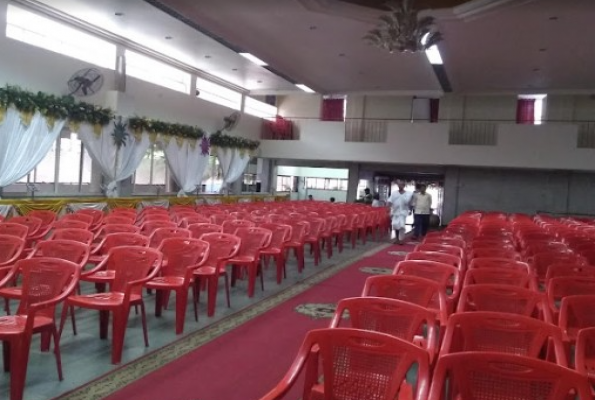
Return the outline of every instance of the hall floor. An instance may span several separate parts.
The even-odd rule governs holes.
[[[140,316],[131,311],[125,340],[122,365],[148,354],[188,334],[204,328],[233,314],[250,307],[267,298],[295,285],[325,268],[350,260],[375,247],[379,243],[369,242],[365,245],[358,244],[354,250],[347,245],[342,253],[335,252],[330,260],[323,254],[321,263],[315,268],[312,256],[306,255],[306,268],[300,275],[297,271],[297,264],[292,255],[287,266],[287,278],[278,286],[276,282],[276,272],[272,261],[265,273],[265,291],[261,291],[259,285],[253,299],[247,297],[247,286],[245,281],[238,281],[236,287],[231,289],[231,308],[226,308],[223,283],[220,284],[215,315],[210,318],[206,316],[206,294],[202,293],[199,308],[199,323],[195,321],[190,300],[187,312],[184,335],[176,335],[174,329],[174,308],[175,295],[170,300],[170,307],[158,318],[154,316],[154,295],[145,295],[150,347],[145,347],[143,342],[141,320]],[[119,367],[111,364],[111,336],[106,340],[99,340],[99,320],[97,311],[78,309],[76,315],[78,335],[74,336],[69,319],[65,325],[61,340],[61,349],[64,379],[61,383],[58,379],[53,352],[43,353],[39,351],[39,335],[34,335],[31,351],[24,399],[29,400],[45,400],[58,397]],[[0,382],[0,396],[7,399],[10,376],[6,372]],[[85,294],[94,292],[94,286],[83,283],[82,290]],[[16,302],[12,302],[12,308],[16,308]]]

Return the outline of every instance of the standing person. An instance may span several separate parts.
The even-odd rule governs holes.
[[[403,240],[405,235],[406,219],[409,213],[412,197],[412,193],[405,191],[405,182],[401,181],[397,181],[398,191],[393,192],[388,200],[388,203],[391,209],[391,220],[392,228],[395,232],[396,239],[395,244],[403,244]]]
[[[313,195],[308,195],[308,201],[313,201],[314,200]]]
[[[426,184],[419,184],[419,192],[415,193],[413,196],[411,204],[414,210],[414,239],[416,240],[424,237],[427,233],[429,226],[430,214],[431,216],[432,196],[428,193],[426,193]]]
[[[364,189],[364,193],[363,202],[366,204],[371,205],[373,201],[373,196],[369,188]]]

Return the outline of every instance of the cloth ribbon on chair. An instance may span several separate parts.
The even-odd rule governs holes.
[[[78,134],[80,138],[91,157],[100,167],[103,175],[107,178],[108,182],[105,188],[105,193],[108,198],[118,197],[118,182],[129,178],[139,166],[151,143],[148,134],[144,133],[138,138],[131,134],[128,134],[124,145],[118,147],[115,143],[111,132],[115,129],[111,124],[104,127],[99,135],[95,134],[93,125],[87,124],[81,124]]]
[[[30,119],[22,117],[21,113],[11,106],[0,121],[0,187],[9,186],[25,176],[35,168],[44,158],[51,149],[64,126],[66,120],[57,120],[50,123],[37,111]]]

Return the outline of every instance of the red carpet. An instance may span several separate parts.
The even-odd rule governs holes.
[[[220,337],[125,387],[107,398],[111,400],[141,399],[146,400],[245,400],[258,399],[277,383],[289,367],[306,331],[327,326],[330,320],[326,318],[313,318],[295,311],[296,307],[308,303],[335,303],[342,298],[359,296],[365,280],[370,274],[359,270],[364,267],[391,268],[404,257],[389,252],[411,251],[412,245],[392,246],[357,262],[330,278]],[[287,398],[301,398],[300,390],[295,390],[295,395]]]

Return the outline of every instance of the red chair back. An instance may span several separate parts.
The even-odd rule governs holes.
[[[102,242],[101,246],[101,250],[102,254],[106,254],[112,249],[119,246],[132,246],[149,247],[149,238],[145,236],[140,234],[128,233],[113,233],[105,236]]]
[[[90,229],[93,224],[94,220],[93,216],[83,213],[76,213],[72,214],[67,214],[63,216],[60,220],[60,221],[67,220],[71,220],[78,221],[86,223]]]
[[[66,260],[56,258],[44,257],[19,260],[14,269],[19,271],[22,278],[21,295],[17,315],[27,315],[31,308],[41,303],[46,303],[47,306],[40,309],[35,313],[35,318],[44,317],[54,319],[56,303],[67,296],[73,291],[77,284],[80,276],[81,268],[76,264]]]
[[[181,228],[173,228],[167,227],[165,228],[158,228],[154,230],[150,237],[150,247],[156,248],[160,246],[162,242],[165,238],[170,238],[174,237],[181,238],[190,238],[192,235],[191,231]]]
[[[237,256],[259,257],[259,252],[269,246],[272,238],[272,231],[264,228],[252,227],[240,227],[233,234],[241,239],[241,245]]]
[[[140,234],[140,227],[130,224],[112,224],[108,225],[104,225],[101,229],[98,235],[100,237],[111,234],[116,233]]]
[[[72,240],[54,239],[56,240],[42,241],[38,243],[30,256],[31,258],[40,257],[48,257],[66,260],[77,264],[81,269],[84,268],[88,260],[90,252],[90,246],[81,242]]]
[[[188,272],[188,267],[201,265],[207,259],[209,252],[209,243],[199,239],[183,238],[176,237],[163,239],[159,248],[163,255],[166,261],[161,270],[161,274],[165,276],[171,276],[184,277]]]
[[[449,254],[442,253],[438,252],[417,252],[415,251],[410,253],[406,256],[406,260],[411,260],[434,261],[440,263],[447,264],[457,268],[457,269],[462,270],[463,268],[463,263],[460,257]]]
[[[204,234],[211,233],[221,233],[223,229],[221,225],[214,224],[208,223],[198,223],[189,225],[187,229],[191,232],[192,237],[197,239],[201,238]]]
[[[209,254],[204,264],[211,266],[217,266],[236,255],[240,249],[241,239],[234,235],[222,233],[207,233],[202,235],[200,239],[208,243],[209,243]],[[218,274],[218,267],[217,272]]]
[[[34,217],[24,216],[17,216],[19,217],[14,217],[9,220],[9,222],[22,225],[28,227],[28,231],[27,236],[30,237],[36,234],[41,228],[42,224],[42,220],[38,218]]]
[[[292,227],[288,225],[281,224],[275,223],[264,223],[259,226],[272,232],[271,242],[267,248],[276,249],[282,249],[284,244],[290,240],[292,231]]]
[[[65,219],[63,218],[53,223],[52,228],[55,229],[79,229],[88,230],[90,225],[87,223],[83,221],[79,221],[74,219]]]
[[[142,285],[129,285],[143,280],[152,272],[160,268],[162,260],[162,253],[158,250],[147,247],[122,245],[110,249],[107,258],[107,270],[114,270],[114,279],[110,286],[111,292],[125,292],[129,289],[131,294],[137,295],[141,295]]]
[[[26,225],[18,224],[19,223],[2,222],[0,225],[0,234],[5,235],[12,236],[23,239],[26,239],[28,235],[29,229]]]
[[[51,232],[47,240],[65,240],[76,241],[90,246],[93,242],[94,238],[94,234],[88,230],[84,229],[79,229],[71,228],[69,229],[56,229]]]
[[[557,326],[532,318],[520,315],[496,312],[469,312],[450,315],[440,355],[445,354],[470,351],[484,351],[508,353],[536,358],[542,358],[542,354],[545,354],[551,344],[555,353],[555,359],[550,359],[563,366],[567,365],[566,356],[564,348],[562,332]]]
[[[436,252],[440,253],[449,254],[460,258],[461,260],[464,256],[464,252],[462,248],[451,245],[446,244],[428,243],[423,243],[415,246],[414,252]]]
[[[524,262],[518,261],[511,259],[507,258],[489,257],[480,257],[472,259],[469,265],[469,269],[498,268],[508,269],[528,272],[532,271],[530,265]]]
[[[209,217],[212,224],[221,225],[223,225],[224,222],[230,218],[228,214],[220,214],[217,213],[210,215],[210,217]]]
[[[209,219],[203,216],[198,214],[193,214],[195,215],[184,215],[181,219],[179,223],[180,227],[184,228],[188,228],[189,226],[193,224],[204,223],[210,223]]]
[[[25,240],[16,236],[0,234],[0,266],[3,267],[7,266],[16,261],[20,256],[25,246]]]
[[[42,222],[42,228],[48,227],[54,223],[56,221],[57,217],[56,213],[54,211],[44,210],[34,210],[27,214],[29,215],[26,216],[37,218],[41,220]]]
[[[586,378],[578,373],[562,366],[553,363],[526,357],[508,354],[489,352],[463,352],[441,356],[437,363],[428,400],[483,399],[505,400],[528,399],[567,400],[571,398],[577,400],[587,400],[591,398],[590,388]]]
[[[156,229],[161,228],[176,228],[177,224],[168,220],[148,220],[142,223],[140,233],[147,236],[151,236]]]
[[[131,217],[124,215],[107,215],[103,220],[103,224],[106,225],[121,224],[126,225],[135,223],[135,217]]]
[[[471,269],[466,272],[463,286],[478,284],[493,284],[517,286],[527,288],[534,288],[533,277],[525,270],[519,270],[507,268],[474,268],[476,269]]]

